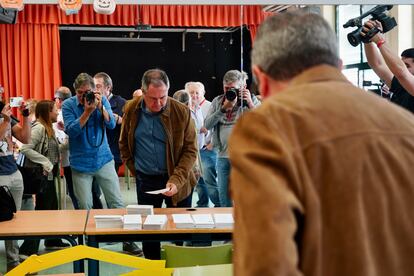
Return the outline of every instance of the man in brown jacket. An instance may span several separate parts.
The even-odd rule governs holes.
[[[167,207],[191,207],[192,191],[197,182],[192,169],[195,163],[197,156],[196,136],[195,127],[188,107],[168,97],[169,81],[167,74],[163,71],[158,69],[153,69],[145,72],[142,78],[142,87],[143,95],[135,98],[127,103],[125,107],[119,143],[120,147],[121,157],[136,178],[138,204],[152,205],[156,208],[160,208],[164,200]],[[160,259],[160,243],[144,242],[143,247],[145,257],[151,259]],[[162,194],[149,194],[145,192],[162,189],[168,189]]]
[[[296,12],[283,14],[268,18],[261,26],[255,41],[252,57],[253,70],[259,84],[259,90],[265,100],[261,107],[247,114],[237,123],[230,140],[229,152],[233,168],[231,176],[231,192],[235,205],[234,257],[235,275],[252,275],[363,276],[414,275],[414,217],[414,182],[413,177],[414,151],[414,118],[411,113],[371,93],[367,93],[351,84],[341,73],[335,34],[319,15]]]

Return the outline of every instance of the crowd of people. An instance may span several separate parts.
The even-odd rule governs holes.
[[[18,209],[58,209],[54,181],[63,166],[69,194],[75,209],[103,208],[100,198],[102,192],[108,208],[124,208],[118,177],[119,167],[124,163],[136,179],[137,204],[172,207],[191,207],[194,189],[198,194],[197,207],[234,207],[235,224],[234,235],[234,275],[413,275],[414,241],[411,234],[414,224],[410,211],[413,207],[414,185],[411,179],[411,163],[414,159],[414,48],[405,50],[400,58],[392,52],[380,31],[364,46],[369,64],[392,91],[391,102],[355,87],[344,77],[335,34],[324,19],[316,14],[293,11],[270,17],[259,28],[252,52],[252,69],[263,103],[246,88],[247,73],[230,69],[223,77],[223,93],[209,101],[205,98],[205,87],[201,81],[189,81],[169,98],[170,81],[166,72],[159,69],[150,69],[143,74],[140,87],[129,102],[114,93],[111,77],[103,71],[92,76],[86,73],[79,74],[73,84],[75,96],[65,87],[57,88],[54,101],[42,100],[31,106],[33,118],[24,102],[20,108],[24,118],[20,124],[12,117],[10,105],[4,104],[0,121],[0,182],[9,186]],[[32,195],[25,193],[26,187],[13,155],[12,135],[22,143],[20,151],[24,158],[41,167],[41,182],[35,190],[35,207]],[[143,251],[134,243],[124,242],[123,250],[152,259],[160,259],[160,244],[153,242],[143,242]],[[18,241],[6,241],[7,263],[10,269],[20,263]],[[39,240],[20,248],[26,256],[38,252]],[[378,21],[370,20],[365,23],[361,35],[365,35],[373,28],[383,28]],[[59,240],[46,240],[45,246],[63,247],[68,245]],[[163,194],[149,194],[145,192],[165,188]],[[19,157],[23,169],[26,161]]]
[[[11,134],[20,146],[16,161],[11,150],[2,158],[1,176],[13,173],[18,183],[6,183],[12,191],[18,210],[55,210],[59,208],[54,179],[60,176],[61,167],[66,181],[68,194],[75,209],[103,209],[101,194],[108,208],[125,208],[121,194],[118,175],[119,168],[124,163],[136,179],[137,203],[161,207],[164,201],[167,207],[191,207],[194,187],[199,196],[196,207],[221,206],[231,206],[228,194],[227,180],[229,169],[223,174],[217,164],[222,156],[217,157],[213,137],[214,128],[218,129],[221,122],[225,125],[220,144],[225,146],[231,128],[244,110],[255,107],[253,105],[240,107],[236,100],[230,101],[221,97],[217,98],[215,106],[220,106],[219,101],[223,102],[226,111],[209,110],[211,103],[204,98],[205,88],[201,82],[187,82],[176,101],[168,96],[170,83],[166,72],[159,69],[150,69],[143,74],[140,89],[134,91],[132,99],[128,102],[122,97],[113,93],[112,79],[107,73],[99,72],[92,77],[86,73],[79,74],[73,83],[74,97],[68,87],[60,87],[56,89],[53,100],[27,100],[19,109],[25,113],[22,126],[11,120],[11,107],[5,103],[2,114],[4,125],[9,125],[13,131],[4,136],[12,146]],[[7,259],[8,269],[13,268],[28,256],[38,253],[40,240],[27,240],[19,247],[15,241],[7,242]],[[224,94],[231,86],[241,90],[239,97],[251,101],[252,97],[246,87],[247,74],[232,69],[225,76],[223,82]],[[160,259],[160,245],[153,242],[143,243],[143,250],[133,242],[123,242],[123,250],[132,254],[153,259]],[[61,240],[47,239],[44,243],[46,249],[57,249],[70,246]],[[164,188],[169,189],[161,195],[151,195],[144,192]],[[213,115],[215,121],[206,129],[205,120]]]

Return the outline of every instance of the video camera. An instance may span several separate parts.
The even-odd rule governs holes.
[[[359,27],[347,35],[348,40],[351,45],[355,47],[359,45],[361,41],[364,43],[369,43],[372,38],[380,31],[377,27],[375,27],[368,31],[365,36],[360,35],[363,28],[362,19],[370,15],[372,16],[371,20],[378,20],[381,24],[383,29],[382,32],[385,33],[389,31],[398,25],[394,17],[389,17],[385,12],[392,9],[393,5],[377,5],[377,6],[355,18],[348,20],[343,26],[344,28],[353,27]]]

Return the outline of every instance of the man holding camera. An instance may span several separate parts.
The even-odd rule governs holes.
[[[92,190],[93,181],[95,178],[104,195],[108,208],[123,208],[124,206],[121,195],[118,176],[115,170],[114,159],[109,147],[105,130],[106,128],[113,129],[116,123],[110,104],[106,97],[99,92],[95,90],[95,86],[94,79],[86,73],[80,73],[73,84],[76,95],[64,101],[62,107],[62,111],[65,124],[65,130],[69,137],[70,161],[74,190],[80,209],[90,209],[93,207]],[[132,242],[123,242],[123,250],[140,256],[143,252]]]
[[[370,43],[364,43],[364,47],[368,63],[374,71],[385,83],[389,87],[392,93],[391,101],[413,112],[414,112],[414,48],[410,48],[403,51],[400,58],[395,54],[393,53],[388,45],[382,32],[382,26],[380,22],[376,20],[369,20],[364,25],[361,35],[364,36],[371,30],[375,28],[379,29],[380,31],[370,39]]]
[[[205,127],[209,130],[213,130],[213,135],[212,139],[214,147],[218,150],[217,169],[218,187],[220,203],[220,207],[231,207],[232,203],[229,197],[228,190],[228,183],[231,167],[228,156],[227,147],[227,142],[234,125],[244,111],[252,109],[260,104],[256,97],[250,93],[246,86],[247,75],[243,72],[236,70],[230,70],[223,76],[223,86],[224,94],[220,95],[213,99],[208,113],[205,119]]]
[[[77,95],[70,98],[63,102],[62,111],[65,124],[65,130],[69,137],[70,159],[74,190],[80,209],[91,209],[93,205],[91,192],[93,179],[96,178],[97,182],[102,190],[109,208],[123,208],[124,206],[121,196],[118,176],[115,170],[113,156],[109,147],[106,135],[105,128],[113,129],[115,126],[115,120],[108,100],[100,93],[95,91],[95,86],[93,78],[86,73],[81,73],[77,77],[73,85]]]
[[[0,84],[0,109],[1,113],[0,118],[0,185],[4,185],[8,187],[14,200],[17,210],[20,210],[23,193],[23,179],[21,174],[17,167],[14,156],[12,136],[14,137],[23,143],[29,143],[31,135],[31,124],[29,118],[29,113],[25,103],[22,104],[19,108],[23,116],[23,123],[21,126],[18,122],[12,115],[10,104],[3,104],[3,97],[4,91],[2,86]],[[20,264],[19,257],[19,249],[17,240],[6,240],[5,243],[7,263],[7,272]]]

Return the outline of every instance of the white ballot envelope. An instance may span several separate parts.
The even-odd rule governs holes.
[[[166,192],[170,190],[170,188],[167,188],[158,190],[151,191],[147,191],[146,193],[151,194],[161,194]]]

